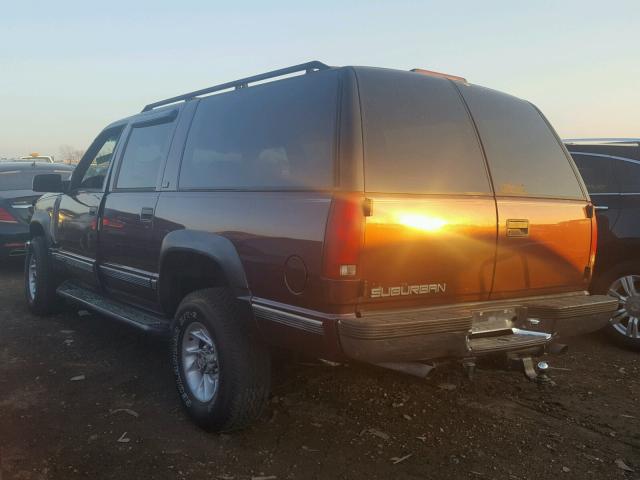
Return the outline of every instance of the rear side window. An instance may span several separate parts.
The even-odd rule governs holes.
[[[132,128],[122,159],[116,184],[116,188],[123,189],[149,189],[155,187],[159,170],[169,150],[173,130],[174,122],[145,126]]]
[[[571,152],[573,158],[587,187],[589,193],[619,193],[619,186],[617,185],[613,171],[613,166],[614,160],[606,157],[596,156],[581,153]]]
[[[558,140],[541,114],[530,103],[496,91],[476,86],[465,86],[460,88],[478,128],[485,150],[495,190],[497,195],[563,198],[584,198],[578,179]]]
[[[481,150],[471,121],[459,94],[449,80],[431,77],[415,73],[369,68],[357,70],[363,118],[365,160],[365,189],[371,192],[433,194],[444,193],[467,194],[489,194],[491,191]]]
[[[334,160],[338,77],[335,71],[316,73],[201,99],[193,120],[182,160],[179,183],[181,189],[255,189],[265,188],[318,189],[332,187],[334,183],[333,164]]]
[[[50,174],[55,173],[60,174],[63,180],[68,180],[72,171],[64,170],[29,171],[13,170],[8,171],[0,171],[0,191],[21,190],[32,190],[34,176],[38,174]]]
[[[615,160],[615,165],[616,173],[621,185],[621,193],[640,193],[640,163],[633,162],[631,161]]]

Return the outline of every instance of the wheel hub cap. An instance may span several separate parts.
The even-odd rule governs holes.
[[[640,316],[640,296],[632,296],[627,299],[626,308],[629,314],[636,316]]]
[[[201,402],[205,403],[210,401],[217,393],[219,381],[218,353],[209,331],[201,322],[193,322],[187,328],[183,336],[181,348],[182,357],[182,368],[186,385],[192,395]]]

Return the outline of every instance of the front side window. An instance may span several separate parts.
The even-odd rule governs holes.
[[[179,183],[180,189],[321,189],[333,186],[333,166],[337,100],[337,73],[333,71],[315,73],[209,97],[201,100],[193,120],[182,161]]]
[[[579,153],[575,152],[571,152],[573,158],[578,168],[590,194],[599,193],[619,193],[619,188],[614,178],[613,167],[613,160],[610,158]]]
[[[113,154],[123,128],[119,128],[111,132],[107,133],[105,138],[101,142],[96,145],[92,146],[91,150],[97,150],[88,165],[84,163],[84,159],[78,169],[78,173],[84,172],[78,184],[79,188],[86,189],[103,189],[105,181],[112,159]]]
[[[486,154],[496,194],[500,196],[520,196],[585,199],[573,168],[556,136],[538,110],[528,102],[487,88],[472,85],[459,87],[478,128]]]
[[[173,132],[174,122],[157,124],[132,128],[122,159],[115,188],[122,189],[150,189],[156,186],[157,177],[161,166],[168,153]]]

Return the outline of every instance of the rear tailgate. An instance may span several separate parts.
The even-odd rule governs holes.
[[[450,80],[415,73],[378,69],[357,68],[356,72],[360,91],[364,148],[365,197],[371,202],[370,215],[366,217],[363,251],[360,256],[359,275],[365,282],[362,309],[398,306],[423,306],[462,301],[474,301],[488,298],[492,286],[496,247],[496,206],[481,148],[472,121],[456,88]]]
[[[372,215],[366,218],[364,245],[360,263],[360,274],[367,281],[364,302],[370,304],[389,303],[407,305],[431,305],[454,302],[482,300],[488,298],[492,284],[496,246],[496,212],[493,198],[473,197],[446,198],[408,197],[389,195],[368,195],[372,202]]]

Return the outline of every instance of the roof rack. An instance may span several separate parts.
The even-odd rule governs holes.
[[[158,107],[192,99],[193,98],[218,91],[232,88],[239,89],[248,87],[250,83],[304,71],[307,73],[329,69],[329,66],[319,61],[312,61],[301,64],[268,72],[213,86],[149,104],[143,108],[142,113]]]
[[[617,145],[622,146],[626,145],[637,146],[640,144],[640,138],[585,138],[579,139],[562,139],[563,143],[567,144],[576,145]]]

